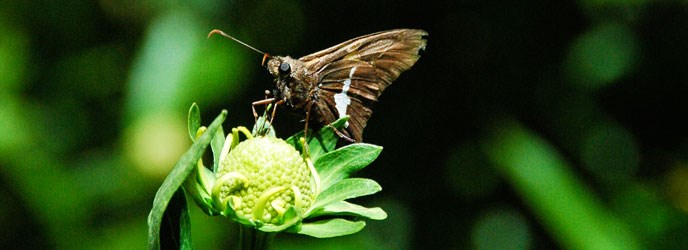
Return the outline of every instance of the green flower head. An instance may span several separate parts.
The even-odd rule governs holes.
[[[291,206],[299,214],[308,209],[313,203],[317,194],[315,181],[306,161],[293,146],[278,138],[261,136],[245,140],[232,149],[226,156],[220,159],[213,191],[216,200],[221,204],[229,204],[240,221],[245,220],[260,224],[264,223],[276,225],[282,224],[285,214]]]
[[[151,213],[151,229],[156,232],[167,201],[177,191],[178,185],[182,185],[185,192],[209,216],[221,215],[242,224],[242,230],[269,235],[281,232],[295,233],[322,238],[334,237],[356,233],[364,228],[366,222],[362,218],[381,220],[387,217],[386,213],[379,207],[368,208],[347,201],[354,198],[378,193],[382,188],[374,180],[362,178],[349,178],[352,174],[365,167],[376,159],[383,147],[370,144],[356,143],[336,149],[339,138],[334,129],[344,127],[349,117],[342,118],[331,124],[305,136],[302,131],[284,140],[276,138],[274,129],[260,116],[252,132],[242,126],[234,127],[226,135],[220,125],[226,115],[225,111],[207,128],[200,125],[200,112],[195,104],[189,110],[189,136],[194,143],[165,181],[179,184],[163,184],[159,192],[161,199],[156,195],[155,209]],[[201,157],[208,144],[213,152],[212,166],[206,167]],[[255,242],[243,238],[241,242]],[[247,233],[246,237],[257,234]]]

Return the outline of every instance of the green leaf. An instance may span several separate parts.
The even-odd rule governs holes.
[[[376,182],[374,180],[361,178],[351,178],[340,181],[328,188],[318,195],[314,204],[311,208],[311,211],[322,206],[327,205],[331,203],[362,196],[373,194],[380,191],[383,188]],[[310,214],[310,211],[305,214]]]
[[[309,136],[307,141],[309,146],[309,157],[314,161],[316,160],[323,154],[334,150],[339,139],[339,137],[330,126],[323,126],[316,134],[312,134],[310,129],[309,132]],[[303,131],[302,131],[293,135],[287,139],[285,141],[295,147],[298,151],[302,152],[302,146],[299,140],[299,138],[303,137]],[[345,116],[330,124],[333,127],[339,129],[343,128],[344,124],[348,121],[349,117]]]
[[[338,149],[325,154],[318,158],[314,164],[321,180],[322,188],[326,189],[335,183],[350,176],[352,174],[368,165],[376,159],[382,150],[382,147],[376,145],[360,143],[356,143]]]
[[[591,190],[586,181],[581,178],[564,156],[550,143],[537,133],[530,130],[515,120],[509,120],[501,122],[499,128],[490,128],[491,134],[482,141],[482,148],[496,168],[511,185],[524,202],[532,207],[532,211],[544,224],[546,229],[558,233],[554,235],[564,249],[643,249],[643,244],[638,242],[632,228],[627,227],[602,200],[595,191]],[[566,194],[565,199],[561,194]]]
[[[286,142],[294,147],[297,151],[302,152],[302,148],[303,148],[301,143],[299,140],[299,138],[303,137],[303,131],[301,131],[291,136],[284,141]],[[308,129],[309,133],[308,134],[310,135],[309,140],[309,146],[310,144],[310,140],[312,140],[312,130]],[[310,145],[309,148],[311,148]]]
[[[148,249],[155,250],[160,249],[160,229],[163,215],[168,206],[172,197],[196,166],[204,151],[210,142],[215,131],[220,127],[226,116],[227,111],[223,110],[221,114],[212,122],[207,131],[196,140],[189,150],[183,154],[170,173],[163,182],[156,194],[151,211],[148,217]]]
[[[185,194],[191,197],[201,210],[210,216],[215,216],[220,214],[220,211],[216,210],[212,205],[212,198],[210,194],[209,190],[211,190],[215,180],[215,176],[213,172],[204,167],[198,167],[194,169],[197,171],[192,171],[185,181],[182,185],[183,189],[187,192]]]
[[[213,173],[216,173],[219,166],[219,161],[224,144],[226,138],[223,130],[221,126],[215,131],[210,144],[213,155]]]
[[[190,217],[189,217],[187,204],[182,190],[178,190],[173,196],[168,206],[163,215],[162,221],[167,222],[162,224],[160,231],[160,249],[192,249]]]
[[[362,230],[365,226],[365,221],[351,221],[338,218],[334,218],[336,219],[324,220],[307,223],[303,223],[298,233],[301,234],[308,235],[313,237],[322,238],[336,237],[346,235],[353,234]]]
[[[201,120],[200,111],[198,105],[195,103],[193,103],[190,108],[188,113],[188,117],[187,121],[188,125],[188,132],[190,137],[192,141],[196,141],[196,134],[201,125]]]
[[[276,137],[274,129],[272,125],[265,117],[266,116],[260,116],[255,123],[251,132],[254,136],[261,136]]]
[[[341,215],[348,216],[354,216],[367,218],[377,220],[383,220],[387,218],[387,214],[382,209],[378,207],[372,208],[368,208],[355,204],[345,201],[338,201],[326,205],[316,209],[310,214],[308,218],[313,218],[321,216],[337,216]]]

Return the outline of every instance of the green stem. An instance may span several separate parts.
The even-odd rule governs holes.
[[[263,250],[270,249],[271,245],[276,233],[265,232],[258,230],[254,227],[248,226],[242,224],[238,230],[239,234],[239,238],[238,245],[237,249],[246,250]]]

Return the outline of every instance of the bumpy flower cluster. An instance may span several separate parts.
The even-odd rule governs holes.
[[[297,211],[305,211],[312,205],[317,194],[313,176],[307,164],[299,153],[290,145],[280,139],[269,137],[256,137],[241,142],[224,157],[220,161],[216,175],[217,181],[214,189],[219,189],[219,199],[222,203],[229,202],[238,216],[250,221],[273,224],[281,224],[283,216],[289,207],[293,207]]]
[[[275,137],[274,129],[268,124],[263,116],[259,118],[252,132],[241,126],[233,128],[226,135],[221,126],[226,114],[225,110],[208,128],[200,126],[200,112],[195,104],[189,110],[189,136],[194,142],[191,148],[180,160],[161,187],[156,198],[149,222],[153,231],[158,230],[167,204],[177,192],[179,180],[185,191],[204,212],[211,216],[221,215],[241,224],[240,249],[261,249],[268,245],[275,233],[285,232],[302,234],[320,238],[334,237],[356,233],[366,227],[362,218],[381,220],[388,216],[381,208],[369,208],[352,203],[347,200],[380,192],[381,186],[373,180],[362,178],[348,178],[354,173],[370,164],[380,154],[382,147],[370,144],[356,143],[336,149],[339,138],[333,128],[344,127],[349,117],[344,117],[310,135],[311,141],[299,133],[284,140]],[[213,168],[206,167],[201,159],[208,145],[213,153]],[[155,245],[156,239],[151,237],[151,242]]]

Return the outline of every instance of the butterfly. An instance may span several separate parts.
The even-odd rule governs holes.
[[[428,35],[427,31],[416,29],[395,29],[370,34],[354,38],[331,47],[297,59],[289,56],[272,56],[254,48],[218,30],[211,31],[209,35],[220,34],[236,41],[264,55],[263,64],[275,79],[275,88],[272,93],[273,97],[253,104],[273,102],[281,104],[292,110],[303,112],[306,118],[306,132],[309,119],[322,124],[329,124],[344,116],[350,116],[342,131],[338,131],[341,137],[353,142],[361,142],[363,130],[372,114],[372,106],[378,99],[382,93],[400,74],[413,66],[420,57],[419,53],[425,49]]]

